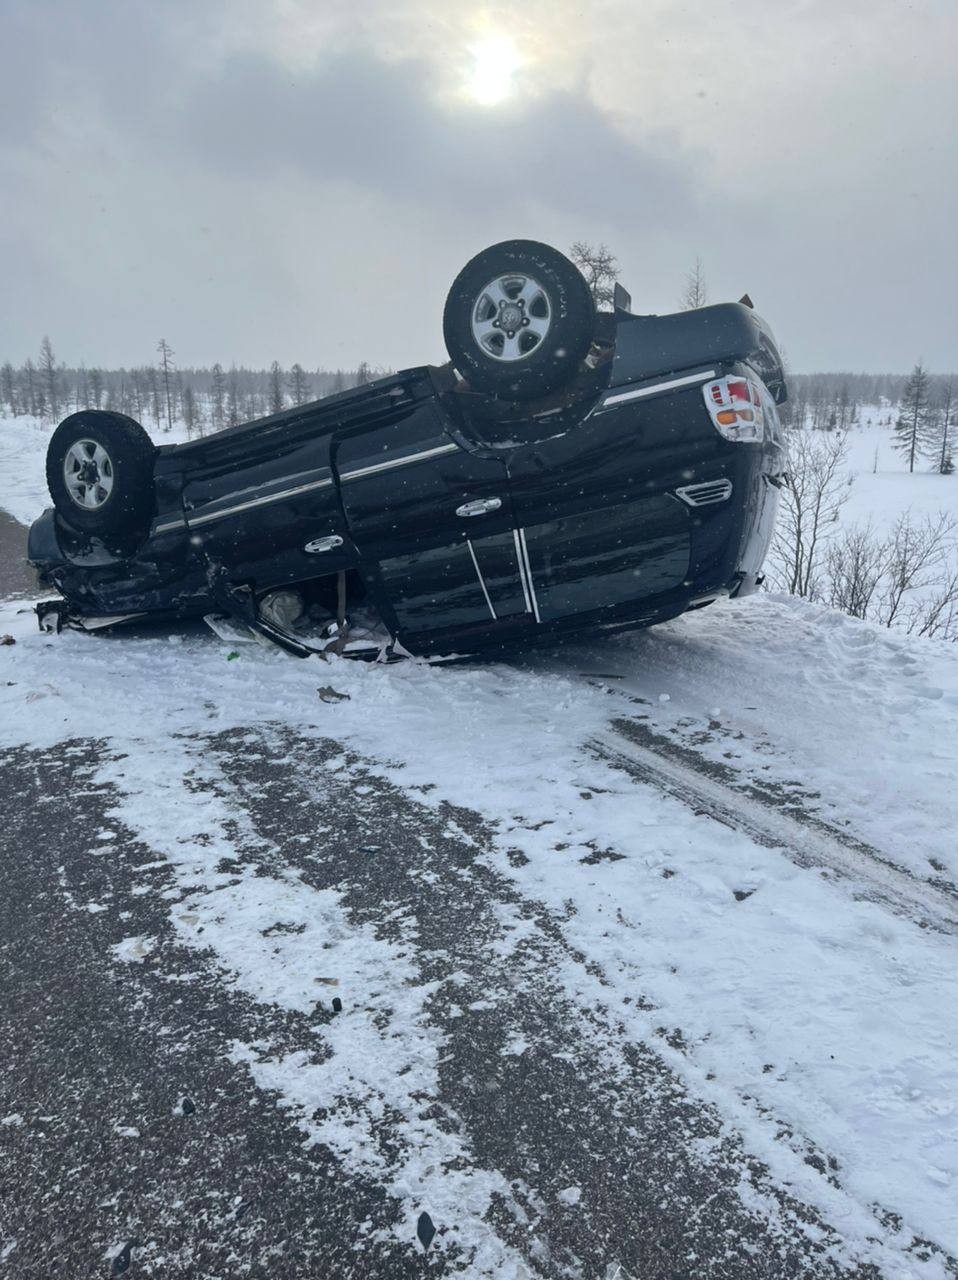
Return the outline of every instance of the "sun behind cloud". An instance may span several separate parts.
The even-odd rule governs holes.
[[[516,91],[515,76],[522,65],[522,59],[513,40],[507,35],[490,33],[481,37],[470,49],[472,61],[464,88],[467,97],[484,106],[495,106],[513,95]]]

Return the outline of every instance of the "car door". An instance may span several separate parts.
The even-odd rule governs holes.
[[[688,573],[690,554],[689,514],[669,490],[683,483],[702,451],[714,450],[714,445],[688,440],[688,411],[673,396],[650,411],[630,405],[595,413],[563,434],[519,447],[510,456],[509,469],[518,535],[525,557],[534,607],[542,622],[612,608],[678,588]]]
[[[335,466],[350,534],[362,553],[366,571],[375,573],[395,618],[389,620],[404,640],[416,643],[457,633],[488,633],[533,622],[533,610],[522,580],[507,472],[502,460],[478,457],[464,450],[446,431],[434,403],[428,400],[402,421],[342,438],[336,446]]]
[[[199,444],[183,490],[184,517],[195,546],[207,558],[222,563],[232,581],[251,582],[257,590],[308,580],[357,565],[360,554],[350,538],[339,505],[330,457],[330,438],[306,417],[302,423],[251,431],[239,439],[225,436]]]

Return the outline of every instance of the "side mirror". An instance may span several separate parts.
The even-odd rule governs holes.
[[[615,312],[621,312],[625,314],[631,314],[632,300],[630,294],[616,281],[613,290],[613,306]]]

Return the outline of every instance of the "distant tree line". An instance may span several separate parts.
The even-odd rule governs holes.
[[[954,450],[958,412],[958,393],[955,374],[931,375],[920,361],[909,374],[856,374],[828,373],[788,375],[789,399],[782,413],[787,425],[840,433],[859,424],[863,407],[879,408],[879,422],[891,429],[893,446],[903,454],[911,473],[923,461],[930,464],[930,469],[948,475],[954,473]]]
[[[161,431],[171,431],[174,422],[183,422],[190,437],[262,417],[371,381],[384,373],[363,362],[355,369],[307,369],[298,362],[286,369],[275,361],[266,369],[251,369],[244,366],[176,367],[174,351],[165,338],[159,340],[155,363],[120,369],[68,366],[58,361],[49,338],[43,337],[37,358],[15,368],[9,361],[0,366],[0,414],[29,415],[53,422],[80,408],[108,409],[129,415]],[[894,445],[904,454],[911,472],[923,460],[944,475],[953,473],[958,396],[953,375],[932,375],[920,361],[909,374],[816,373],[788,375],[789,399],[781,413],[787,426],[842,432],[860,423],[863,407],[880,408],[880,421],[894,432]],[[609,303],[616,262],[604,245],[596,249],[577,243],[571,250],[582,269],[589,272],[597,300]],[[684,305],[701,305],[707,294],[701,262],[697,258],[687,281]]]
[[[308,369],[297,362],[287,369],[275,361],[266,370],[216,364],[211,367],[176,367],[173,349],[164,338],[158,343],[156,362],[130,368],[110,369],[67,365],[58,361],[49,338],[44,336],[36,361],[29,359],[17,368],[8,361],[0,366],[0,413],[11,416],[28,415],[54,422],[81,408],[106,409],[125,414],[165,432],[176,422],[182,422],[191,437],[261,417],[369,382],[387,371],[373,369],[364,361],[355,369]]]

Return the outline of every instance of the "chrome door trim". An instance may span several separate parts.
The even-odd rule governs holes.
[[[412,454],[390,459],[340,473],[340,481],[347,481],[393,469],[431,458],[459,451],[459,445],[452,443],[435,447]]]
[[[527,612],[532,612],[537,623],[541,623],[541,619],[527,549],[524,528],[518,528],[513,530],[521,580],[525,599]]]
[[[498,620],[498,616],[490,598],[472,543],[470,539],[466,539],[466,541],[485,600],[493,620]]]

